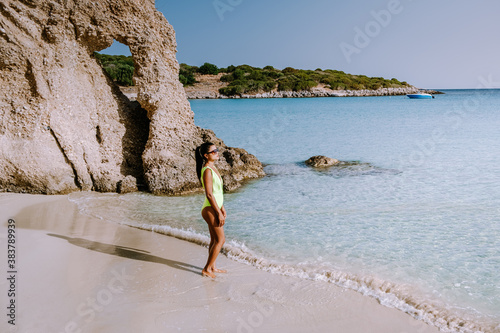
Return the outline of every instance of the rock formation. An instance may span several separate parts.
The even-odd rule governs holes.
[[[328,167],[340,164],[341,163],[339,160],[324,156],[320,155],[318,155],[312,157],[305,161],[305,164],[315,168]]]
[[[0,120],[0,189],[21,192],[56,194],[81,190],[112,191],[121,190],[127,192],[134,189],[134,178],[137,185],[157,194],[179,194],[200,188],[195,172],[194,150],[203,140],[210,139],[220,145],[223,157],[220,167],[230,188],[235,188],[243,179],[263,176],[262,166],[256,158],[243,150],[226,147],[211,131],[200,129],[194,125],[193,115],[182,86],[178,80],[175,33],[163,15],[157,11],[153,0],[1,0],[0,5]],[[129,46],[135,65],[134,81],[138,88],[137,102],[130,102],[105,75],[92,53],[110,47],[114,39]]]

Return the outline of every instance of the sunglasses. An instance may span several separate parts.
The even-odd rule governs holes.
[[[218,149],[215,149],[211,151],[206,154],[218,153]]]

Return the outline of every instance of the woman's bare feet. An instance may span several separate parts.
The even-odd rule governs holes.
[[[213,271],[213,272],[218,273],[227,273],[227,272],[226,270],[214,268]]]
[[[214,278],[216,277],[214,273],[213,275],[213,272],[207,271],[205,270],[206,269],[202,270],[202,276],[207,277]]]

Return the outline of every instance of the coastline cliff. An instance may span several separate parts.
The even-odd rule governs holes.
[[[194,149],[205,140],[211,140],[220,146],[222,159],[219,166],[228,189],[237,188],[244,179],[264,176],[262,165],[254,156],[241,149],[228,147],[209,130],[202,129],[194,125],[193,114],[182,85],[179,81],[179,65],[175,57],[176,45],[174,30],[151,0],[95,1],[88,0],[63,2],[54,0],[5,0],[0,3],[0,82],[3,88],[0,92],[0,190],[5,191],[54,194],[93,190],[105,192],[144,189],[156,194],[176,195],[200,189],[195,172]],[[131,102],[105,74],[92,54],[110,46],[114,39],[130,47],[136,71],[133,79],[137,89],[137,100]]]

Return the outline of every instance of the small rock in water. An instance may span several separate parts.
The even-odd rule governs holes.
[[[324,156],[320,155],[318,155],[312,157],[305,161],[306,164],[312,167],[318,168],[321,167],[328,167],[336,165],[340,163],[340,161],[339,160]]]

